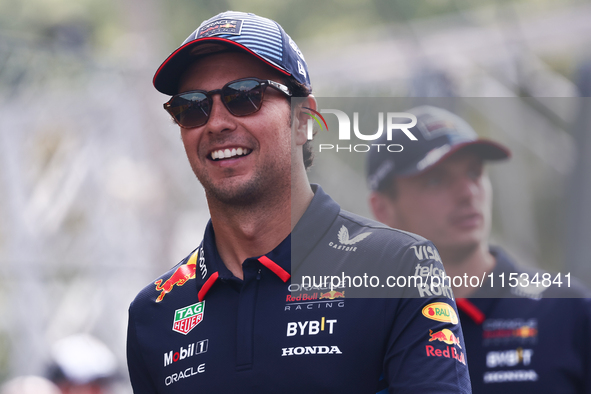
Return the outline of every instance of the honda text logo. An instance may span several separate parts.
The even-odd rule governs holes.
[[[336,116],[338,123],[338,137],[339,141],[351,141],[351,129],[357,139],[364,141],[374,141],[380,138],[383,134],[385,129],[387,141],[391,141],[394,133],[403,132],[410,141],[417,141],[417,139],[409,129],[413,127],[417,124],[417,120],[416,116],[410,113],[398,112],[387,112],[384,117],[384,112],[377,112],[378,122],[378,129],[374,132],[361,132],[359,124],[359,112],[353,112],[353,120],[351,128],[351,120],[348,115],[343,111],[335,109],[322,109],[320,112],[314,111],[307,123],[307,137],[310,141],[313,137],[313,131],[314,121],[322,127],[321,119],[328,132],[328,127],[324,118],[321,114],[332,114]],[[336,151],[343,150],[361,152],[366,152],[371,149],[370,145],[364,144],[342,146],[324,143],[319,145],[319,151],[336,149]],[[379,146],[386,146],[386,149],[391,152],[398,152],[403,150],[403,146],[399,144],[386,145],[384,144],[370,144],[376,146],[379,151]]]

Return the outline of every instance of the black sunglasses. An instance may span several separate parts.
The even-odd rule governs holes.
[[[168,102],[164,104],[164,108],[172,117],[179,126],[186,128],[194,128],[207,124],[213,103],[213,94],[220,94],[222,102],[228,111],[235,116],[245,116],[256,112],[261,108],[265,91],[267,87],[271,87],[283,93],[288,96],[292,96],[287,86],[281,84],[271,80],[264,80],[256,78],[245,78],[229,82],[221,88],[209,91],[197,90],[184,92],[173,96]]]

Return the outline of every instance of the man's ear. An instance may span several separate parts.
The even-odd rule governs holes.
[[[292,127],[294,131],[294,137],[296,145],[304,145],[308,141],[307,128],[308,120],[313,118],[309,115],[312,111],[306,108],[309,108],[315,111],[317,108],[317,103],[313,95],[309,95],[306,97],[297,99],[298,101],[294,110],[292,122]]]
[[[376,219],[381,222],[391,227],[397,227],[396,208],[393,202],[390,198],[383,194],[379,192],[373,191],[370,195],[369,200],[369,204],[371,208],[373,214]]]

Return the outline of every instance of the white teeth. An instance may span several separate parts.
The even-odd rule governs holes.
[[[240,148],[236,148],[221,150],[213,151],[210,155],[210,156],[213,160],[217,160],[221,159],[230,158],[235,156],[239,156],[246,155],[252,151],[248,150],[250,149],[238,147]]]

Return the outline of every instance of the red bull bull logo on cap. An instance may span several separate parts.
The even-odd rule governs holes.
[[[173,290],[174,285],[181,286],[189,280],[191,279],[195,279],[196,275],[198,253],[197,249],[191,256],[186,264],[179,266],[169,278],[163,283],[162,279],[158,280],[154,283],[156,286],[155,290],[161,291],[160,295],[157,297],[156,302],[161,302],[166,294]]]
[[[437,302],[426,305],[422,310],[422,314],[426,317],[433,320],[441,322],[448,322],[453,324],[457,324],[459,320],[455,311],[449,304],[442,302]]]
[[[445,343],[449,345],[455,345],[461,348],[460,341],[458,337],[456,337],[454,333],[448,329],[444,329],[433,333],[433,331],[429,330],[430,337],[429,342],[432,342],[437,340]]]

